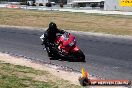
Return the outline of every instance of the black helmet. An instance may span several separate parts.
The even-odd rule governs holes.
[[[53,31],[51,30],[57,30],[57,27],[55,23],[53,22],[52,21],[49,25],[49,30]]]

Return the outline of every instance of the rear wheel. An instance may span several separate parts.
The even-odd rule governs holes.
[[[75,52],[74,56],[76,56],[74,57],[78,59],[77,60],[84,62],[85,62],[85,57],[84,53],[80,50],[76,52]]]

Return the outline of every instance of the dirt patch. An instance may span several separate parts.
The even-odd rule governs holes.
[[[51,68],[45,65],[41,65],[36,63],[34,63],[30,60],[24,59],[26,58],[17,57],[13,57],[7,54],[4,54],[0,53],[0,59],[1,61],[5,61],[5,62],[13,64],[18,65],[29,67],[31,67],[37,70],[43,70],[47,71],[52,75],[57,76],[55,77],[61,78],[65,80],[69,81],[73,84],[80,85],[78,81],[78,77],[82,75],[78,73],[68,72],[67,72],[60,70],[58,70],[54,68]],[[40,76],[35,78],[33,78],[40,81],[44,79],[41,79],[44,77]],[[14,73],[15,74],[22,75],[20,76],[28,75],[33,76],[30,74],[26,74],[20,73],[22,74]],[[48,77],[48,78],[53,79],[49,77],[52,77],[50,76]]]

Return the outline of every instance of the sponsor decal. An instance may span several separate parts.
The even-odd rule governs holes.
[[[21,7],[17,5],[7,5],[6,8],[14,8],[19,9]]]
[[[101,86],[126,86],[130,87],[131,85],[131,81],[129,80],[111,80],[97,79],[91,79],[90,80],[88,71],[85,71],[83,67],[82,69],[82,75],[83,76],[79,77],[79,81],[82,86],[94,86],[92,85],[96,86],[94,85]]]
[[[120,7],[121,6],[132,6],[132,0],[119,0]]]

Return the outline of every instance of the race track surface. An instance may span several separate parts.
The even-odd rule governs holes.
[[[104,37],[98,38],[95,36],[91,36],[80,34],[79,35],[77,34],[71,33],[76,36],[77,41],[78,45],[86,55],[86,63],[80,62],[72,62],[55,60],[51,60],[51,63],[59,64],[60,65],[69,67],[79,71],[81,71],[82,66],[83,67],[92,75],[99,76],[103,78],[104,79],[128,79],[132,80],[132,40],[111,38],[106,38]],[[36,30],[28,30],[13,28],[0,27],[0,52],[8,52],[16,54],[18,54],[33,58],[43,61],[50,62],[49,57],[48,59],[47,53],[43,50],[43,46],[39,45],[41,44],[41,40],[39,39],[40,35],[44,32]]]

